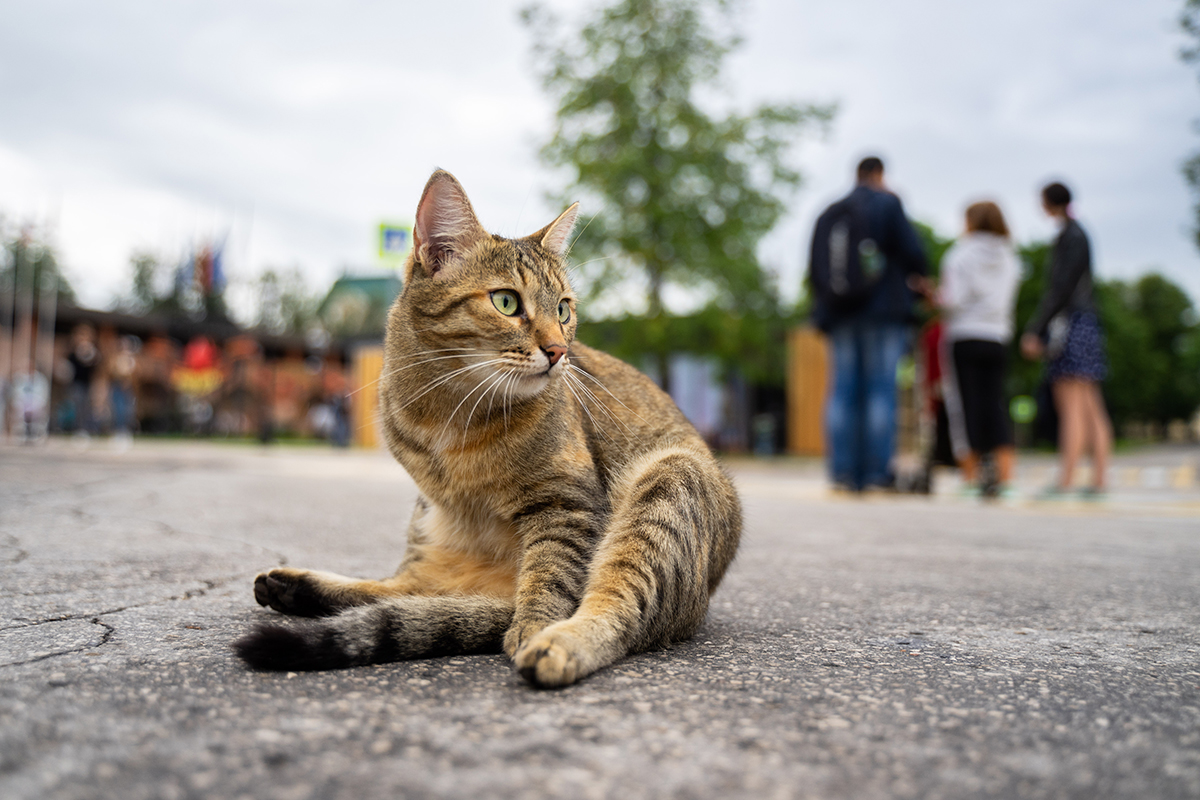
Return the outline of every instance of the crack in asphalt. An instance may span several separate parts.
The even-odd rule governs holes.
[[[262,553],[277,566],[286,566],[289,558],[280,551],[239,538],[186,531],[160,519],[135,516],[112,516],[89,511],[77,496],[97,487],[125,481],[129,475],[122,473],[70,484],[15,493],[16,504],[24,504],[26,513],[37,507],[56,507],[90,526],[102,520],[114,521],[133,520],[151,525],[164,537],[230,543]],[[236,581],[247,580],[260,570],[256,569],[215,579],[192,579],[202,587],[188,589],[167,596],[96,611],[68,613],[42,619],[15,619],[0,628],[1,633],[84,619],[104,630],[99,640],[3,664],[0,668],[22,666],[54,658],[102,648],[110,642],[118,628],[104,621],[106,617],[129,611],[197,599]],[[0,554],[10,550],[16,553],[0,555],[0,564],[11,565],[29,558],[30,554],[17,537],[7,533],[0,533]],[[56,592],[36,592],[0,595],[0,598],[44,596]],[[183,470],[180,465],[164,465],[164,472],[175,473]],[[129,588],[108,586],[107,589]]]
[[[97,616],[89,620],[91,624],[98,625],[104,629],[99,642],[85,644],[80,646],[38,655],[21,661],[0,664],[0,668],[23,666],[61,656],[98,649],[108,643],[116,631],[115,627],[106,623]]]
[[[72,613],[44,619],[26,621],[24,624],[2,626],[0,631],[22,630],[43,625],[92,617],[97,618],[172,602],[185,601],[205,596],[211,591],[225,586],[235,581],[246,579],[251,573],[240,573],[218,580],[201,579],[197,582],[204,584],[204,588],[187,590],[181,594],[99,611],[91,611],[84,613]]]

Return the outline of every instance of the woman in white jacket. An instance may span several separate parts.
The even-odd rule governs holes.
[[[1015,461],[1012,431],[1005,400],[1008,346],[1013,336],[1013,312],[1021,269],[1001,210],[994,202],[977,202],[966,209],[966,232],[947,252],[942,260],[939,302],[943,312],[945,360],[947,411],[950,416],[956,456],[970,487],[978,481],[980,458],[990,452],[995,460],[995,481],[981,488],[987,496],[1001,493],[1012,478]]]

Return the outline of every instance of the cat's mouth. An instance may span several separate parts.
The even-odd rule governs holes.
[[[544,367],[537,364],[528,364],[513,384],[513,393],[526,398],[535,396],[547,388],[553,378],[562,371],[564,361],[560,361],[554,364],[548,364]]]

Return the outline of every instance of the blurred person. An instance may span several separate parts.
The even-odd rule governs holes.
[[[49,380],[39,371],[31,370],[14,377],[12,388],[12,401],[14,420],[14,436],[24,444],[34,444],[42,441],[46,438],[49,414],[50,386]]]
[[[944,319],[945,337],[943,346],[948,357],[944,394],[955,437],[955,455],[970,492],[980,491],[986,496],[1002,495],[1011,483],[1015,462],[1012,430],[1006,406],[1007,349],[1013,335],[1013,316],[1021,269],[1004,216],[996,203],[985,201],[972,204],[965,212],[965,232],[946,253],[941,263],[940,287],[935,297]],[[993,473],[981,484],[979,476],[981,455],[994,458]]]
[[[944,328],[941,318],[935,316],[923,326],[918,335],[918,340],[923,367],[921,371],[924,402],[922,410],[923,418],[919,423],[924,427],[926,444],[922,468],[913,485],[913,489],[918,493],[933,494],[935,468],[939,466],[958,467],[951,442],[950,426],[946,408],[943,373],[944,350],[943,346]]]
[[[1021,338],[1021,351],[1026,358],[1047,358],[1046,376],[1050,383],[1059,423],[1060,470],[1057,483],[1044,493],[1047,497],[1059,496],[1071,490],[1077,464],[1084,450],[1090,445],[1093,467],[1091,485],[1083,490],[1085,497],[1102,497],[1105,491],[1107,466],[1112,444],[1112,429],[1100,387],[1107,373],[1103,333],[1093,300],[1091,252],[1088,237],[1071,212],[1072,193],[1062,183],[1051,183],[1043,188],[1041,198],[1044,210],[1061,230],[1053,244],[1046,291],[1035,314]]]
[[[343,390],[334,394],[331,402],[333,417],[333,423],[331,439],[332,443],[335,447],[344,448],[349,447],[351,438],[350,421],[350,410],[351,399],[349,393]]]
[[[93,410],[91,391],[94,378],[99,362],[99,352],[95,340],[95,331],[89,324],[79,324],[73,331],[71,349],[67,357],[70,367],[70,387],[69,394],[74,414],[75,432],[85,437],[95,432],[95,417]]]
[[[830,388],[825,407],[826,442],[830,474],[835,487],[856,491],[874,487],[891,488],[896,483],[892,465],[896,426],[896,371],[899,360],[909,347],[915,297],[907,278],[924,275],[927,268],[925,252],[897,197],[885,184],[883,162],[875,156],[862,159],[856,170],[857,185],[849,195],[828,208],[816,222],[809,261],[809,282],[813,292],[815,324],[828,335],[830,346]]]
[[[110,400],[112,412],[112,425],[115,436],[125,440],[131,437],[136,423],[135,390],[134,381],[137,364],[136,355],[139,343],[135,337],[125,336],[120,339],[117,351],[112,358],[109,366]]]

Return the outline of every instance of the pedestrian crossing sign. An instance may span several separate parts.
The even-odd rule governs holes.
[[[378,251],[380,260],[389,265],[396,266],[404,260],[412,246],[412,225],[404,223],[381,222],[378,229]]]

